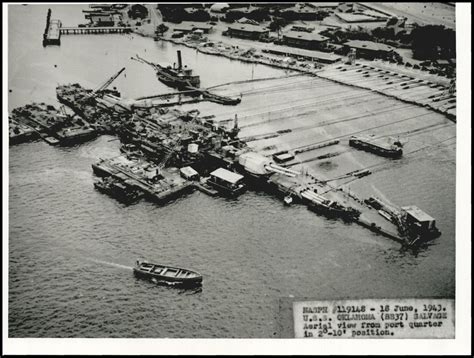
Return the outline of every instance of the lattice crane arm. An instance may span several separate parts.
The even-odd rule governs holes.
[[[158,165],[158,169],[160,170],[164,168],[166,164],[171,157],[177,150],[180,145],[181,141],[181,138],[179,138],[176,143],[175,147],[166,154],[162,160]]]
[[[106,89],[124,70],[125,72],[125,67],[123,67],[123,68],[110,78],[104,83],[93,91],[91,94],[91,96],[95,95],[97,93]]]

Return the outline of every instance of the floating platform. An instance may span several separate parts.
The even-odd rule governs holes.
[[[67,115],[61,112],[52,106],[43,104],[34,104],[36,103],[16,108],[12,112],[12,117],[9,123],[10,127],[10,136],[14,140],[10,140],[10,144],[41,138],[50,145],[68,145],[80,143],[91,139],[97,137],[97,131],[79,118]]]
[[[119,182],[123,182],[127,181],[127,184],[142,192],[146,199],[162,204],[185,194],[192,192],[195,188],[194,182],[183,179],[181,176],[178,168],[161,168],[151,163],[130,159],[124,156],[121,156],[113,158],[99,161],[99,162],[91,165],[95,174],[100,177],[112,177]]]

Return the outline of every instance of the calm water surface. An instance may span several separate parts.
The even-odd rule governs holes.
[[[9,337],[278,337],[279,299],[286,297],[344,298],[355,297],[407,297],[454,296],[454,159],[440,159],[434,169],[432,157],[372,175],[373,184],[395,202],[414,202],[436,218],[443,234],[433,245],[416,254],[401,251],[399,245],[359,227],[319,217],[302,206],[286,207],[278,200],[261,193],[248,192],[236,200],[213,198],[196,192],[162,207],[143,201],[127,207],[94,190],[91,164],[101,157],[110,157],[119,154],[119,142],[107,135],[73,148],[55,148],[39,142],[10,147],[9,200]],[[175,60],[176,46],[136,36],[64,36],[60,47],[42,48],[41,41],[47,6],[9,6],[9,109],[37,100],[56,104],[55,88],[58,83],[75,82],[94,88],[123,66],[127,68],[126,75],[114,83],[126,98],[170,90],[157,81],[152,70],[129,59],[136,53],[158,62],[169,63]],[[204,86],[248,78],[282,75],[281,71],[263,66],[255,66],[201,54],[187,48],[181,48],[185,61],[199,73]],[[202,290],[188,291],[159,286],[133,278],[131,267],[138,256],[203,272],[204,280]],[[84,22],[80,6],[52,6],[53,18],[60,18],[66,26]]]

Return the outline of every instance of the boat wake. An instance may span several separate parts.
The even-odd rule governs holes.
[[[101,260],[93,259],[88,259],[88,260],[99,264],[103,264],[106,265],[123,269],[129,270],[133,270],[133,267],[124,265],[111,262]]]
[[[165,281],[163,280],[157,280],[156,278],[152,278],[150,281],[158,286],[161,286],[172,287],[180,290],[179,291],[178,294],[182,294],[189,295],[196,294],[202,292],[202,287],[200,284],[192,287],[184,287],[181,283]]]

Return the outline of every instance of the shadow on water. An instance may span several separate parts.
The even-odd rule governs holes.
[[[146,282],[151,288],[152,286],[159,287],[166,287],[172,289],[176,289],[178,292],[178,294],[193,295],[202,292],[202,284],[196,284],[191,286],[185,285],[178,283],[174,283],[153,278],[150,279],[135,277],[136,282]]]
[[[412,246],[402,245],[400,249],[400,253],[402,254],[406,254],[413,255],[415,258],[421,255],[422,256],[430,247],[439,245],[433,240],[423,242],[415,246]]]

